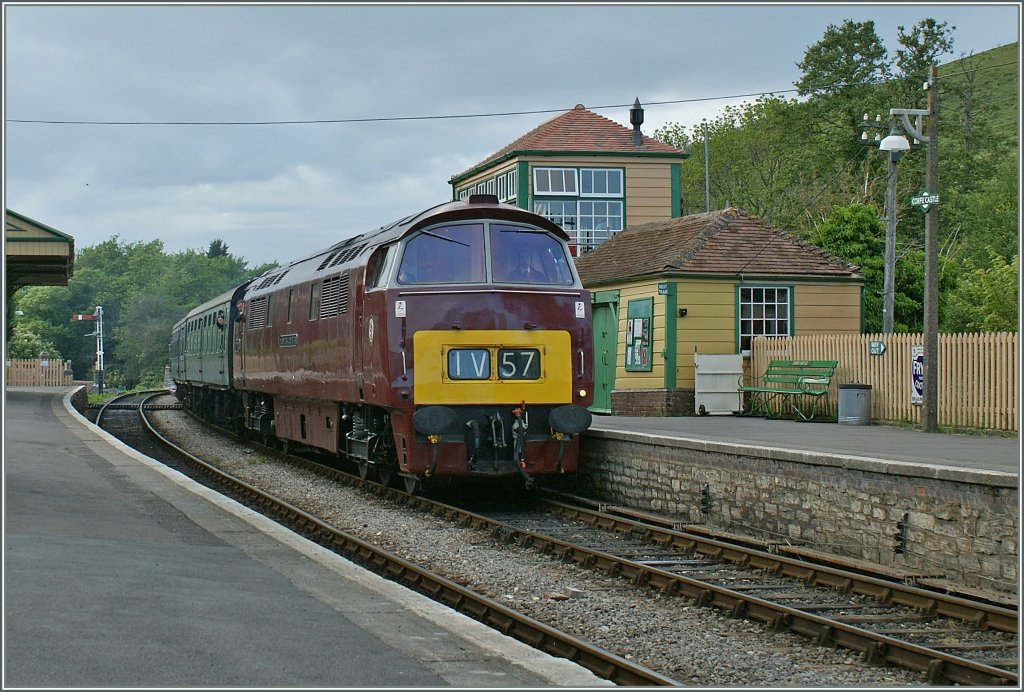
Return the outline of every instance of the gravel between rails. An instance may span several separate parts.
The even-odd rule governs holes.
[[[772,633],[759,623],[730,617],[713,608],[695,606],[687,599],[636,588],[627,581],[567,564],[533,550],[496,542],[486,533],[459,526],[444,519],[407,509],[340,483],[333,482],[260,453],[248,446],[208,433],[183,411],[152,411],[151,417],[164,434],[201,458],[258,487],[264,488],[340,528],[540,620],[693,687],[889,687],[928,686],[924,676],[897,668],[864,664],[856,652],[818,646],[791,633]]]

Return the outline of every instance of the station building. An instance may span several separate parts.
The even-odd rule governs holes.
[[[681,168],[688,153],[642,134],[643,111],[637,99],[630,111],[631,130],[580,105],[547,121],[450,180],[454,199],[485,193],[553,220],[568,233],[583,284],[592,294],[595,343],[595,412],[625,415],[687,415],[695,413],[695,355],[734,354],[738,374],[749,374],[749,340],[759,335],[774,336],[861,332],[863,277],[857,268],[737,208],[681,217]]]
[[[741,374],[751,375],[747,362],[753,337],[825,333],[860,333],[862,325],[862,294],[864,279],[857,268],[742,211],[733,208],[631,227],[575,261],[583,283],[591,292],[595,347],[595,412],[623,415],[687,415],[695,413],[695,356],[735,354],[735,378],[725,384],[732,388]]]

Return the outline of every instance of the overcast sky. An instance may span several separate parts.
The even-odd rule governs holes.
[[[895,55],[897,30],[929,17],[956,27],[954,53],[941,61],[1019,41],[1019,3],[984,4],[504,5],[49,5],[4,3],[4,206],[73,236],[79,250],[117,236],[127,243],[163,239],[166,251],[204,250],[217,238],[252,265],[293,259],[451,198],[448,180],[553,116],[580,104],[627,127],[629,103],[686,102],[672,105],[645,105],[644,134],[673,121],[689,127],[743,100],[728,96],[792,90],[805,52],[833,23],[872,20],[890,55]],[[16,123],[11,120],[146,122],[303,121],[495,114],[525,111],[549,112],[495,117],[412,119],[377,122],[240,125],[99,125]]]

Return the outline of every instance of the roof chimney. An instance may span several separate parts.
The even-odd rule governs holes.
[[[633,126],[633,142],[634,146],[638,147],[642,146],[642,134],[640,128],[644,120],[644,113],[638,98],[636,98],[632,108],[629,110],[630,118],[630,122]]]

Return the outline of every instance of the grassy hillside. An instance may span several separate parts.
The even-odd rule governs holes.
[[[1000,146],[1019,147],[1019,44],[1015,42],[939,66],[938,73],[939,79],[950,87],[966,88],[970,80],[968,73],[973,73],[974,85],[975,117],[983,119],[991,129],[992,135],[997,138]],[[944,119],[942,111],[946,108],[960,108],[959,99],[946,95],[939,105],[940,120]],[[941,87],[940,96],[946,92],[947,87]]]

